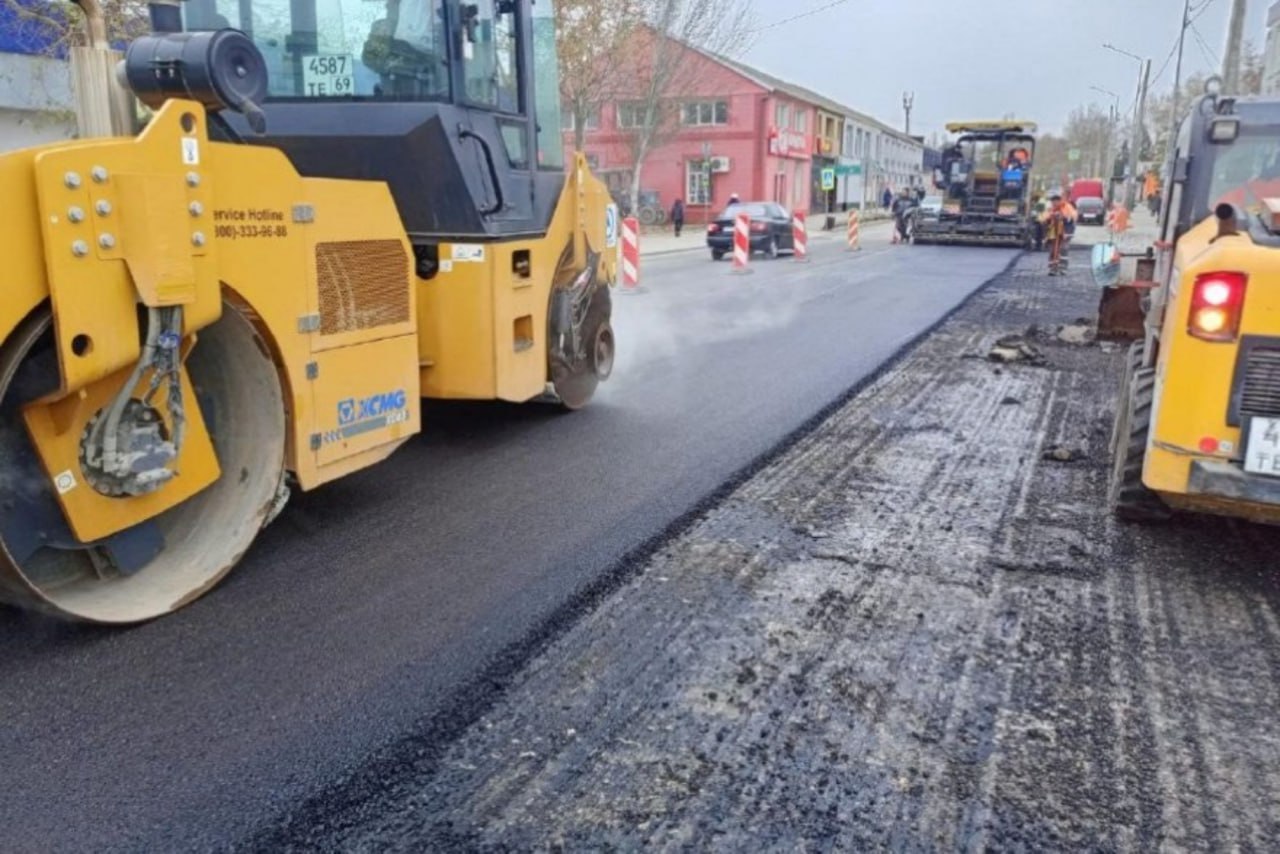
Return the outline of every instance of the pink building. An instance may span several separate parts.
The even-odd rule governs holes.
[[[723,207],[733,192],[745,200],[774,200],[795,211],[810,208],[815,120],[815,105],[780,90],[770,78],[754,75],[747,68],[690,48],[682,48],[681,76],[694,82],[682,88],[678,131],[664,144],[648,153],[641,171],[640,214],[647,208],[668,211],[677,197],[686,201],[686,221],[696,224]],[[624,99],[601,106],[599,115],[588,120],[583,149],[594,169],[620,197],[630,188],[632,164],[630,125],[634,122],[635,106]],[[565,129],[565,148],[573,148],[572,126]]]

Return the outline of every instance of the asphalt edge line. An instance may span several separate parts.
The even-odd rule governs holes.
[[[309,843],[300,847],[293,841],[302,835],[293,830],[325,824],[330,832],[349,825],[333,821],[370,800],[369,792],[384,792],[411,774],[434,775],[446,750],[504,697],[521,671],[609,597],[635,578],[661,548],[691,530],[708,512],[810,434],[861,393],[901,363],[908,354],[1005,275],[1028,253],[1020,249],[998,270],[943,315],[903,343],[878,366],[736,472],[657,533],[636,546],[558,606],[527,635],[494,655],[490,665],[452,695],[441,710],[421,720],[411,733],[379,747],[368,759],[320,792],[304,799],[297,808],[277,816],[278,822],[232,844],[227,850],[281,851],[312,850]]]

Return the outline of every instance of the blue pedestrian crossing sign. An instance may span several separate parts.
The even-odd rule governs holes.
[[[828,167],[821,170],[821,189],[824,191],[830,191],[835,189],[836,183],[836,169]]]

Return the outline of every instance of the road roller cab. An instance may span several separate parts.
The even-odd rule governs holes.
[[[1117,514],[1130,519],[1163,518],[1174,508],[1280,522],[1280,100],[1232,100],[1209,95],[1193,108],[1178,134],[1170,191],[1161,222],[1161,241],[1151,255],[1158,271],[1148,297],[1142,338],[1131,345],[1124,368],[1114,435],[1110,496]],[[1110,246],[1095,251],[1095,271],[1103,281],[1117,273],[1120,261]]]

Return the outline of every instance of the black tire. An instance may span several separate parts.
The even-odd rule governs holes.
[[[1153,368],[1141,368],[1141,344],[1134,344],[1128,355],[1112,442],[1112,468],[1109,483],[1109,502],[1114,514],[1125,521],[1138,522],[1166,521],[1172,514],[1170,508],[1142,482],[1142,472],[1150,426],[1151,412],[1154,396],[1155,372]]]
[[[777,235],[772,235],[764,251],[765,257],[771,260],[778,258],[779,250],[779,245]]]
[[[720,261],[724,258],[725,254],[725,250],[713,249],[711,251],[711,256],[713,261]]]

